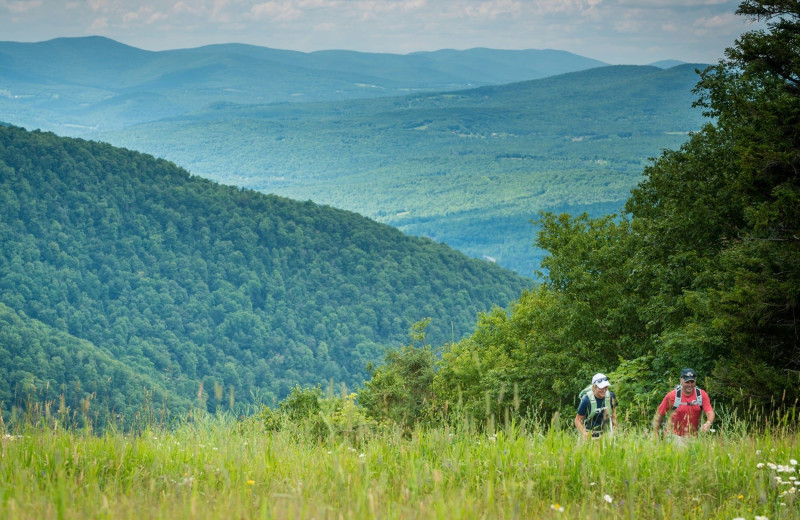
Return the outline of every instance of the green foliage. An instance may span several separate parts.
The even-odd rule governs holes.
[[[764,404],[774,401],[775,393],[785,388],[789,403],[799,398],[796,372],[800,367],[800,349],[797,314],[800,289],[800,184],[796,173],[800,164],[800,136],[797,123],[800,112],[800,92],[797,88],[799,11],[795,2],[746,2],[741,3],[739,13],[766,20],[770,31],[747,32],[726,54],[728,58],[704,72],[698,85],[699,103],[716,122],[691,138],[681,151],[667,154],[646,171],[646,181],[634,192],[628,206],[643,242],[654,245],[647,258],[656,290],[649,305],[650,313],[666,307],[667,315],[654,329],[675,352],[696,353],[697,367],[714,372],[711,384],[725,398],[744,406],[747,398]],[[762,379],[771,371],[769,392],[741,392],[740,387]],[[664,306],[667,297],[677,304]]]
[[[369,418],[363,409],[355,403],[356,394],[347,394],[344,388],[341,396],[334,395],[333,388],[325,395],[319,386],[306,388],[296,386],[275,410],[265,406],[250,418],[246,419],[246,423],[255,424],[270,432],[288,432],[301,438],[308,436],[316,441],[344,438],[356,443],[360,442],[366,436],[376,431],[378,424]],[[244,425],[242,429],[248,432],[248,426]]]
[[[403,345],[408,323],[430,316],[429,338],[439,342],[460,338],[472,331],[477,313],[508,301],[531,281],[484,261],[474,260],[443,245],[402,235],[399,231],[348,212],[221,185],[191,175],[170,163],[108,145],[0,126],[0,302],[5,319],[0,346],[0,400],[6,420],[11,406],[24,406],[23,395],[14,393],[27,384],[53,389],[43,399],[57,400],[63,384],[72,389],[79,381],[100,408],[119,413],[133,410],[144,398],[144,387],[169,403],[173,414],[195,407],[243,413],[286,396],[295,385],[311,386],[332,380],[354,387],[365,379],[367,363],[380,361],[380,345]],[[60,343],[76,344],[74,351]]]
[[[457,414],[465,414],[481,423],[504,421],[508,414],[520,417],[538,418],[568,409],[573,403],[578,387],[583,387],[588,376],[581,378],[580,373],[593,369],[583,365],[579,348],[564,343],[564,330],[560,328],[564,321],[553,323],[563,302],[558,293],[543,287],[537,290],[525,292],[508,312],[498,309],[482,315],[474,335],[451,346],[445,352],[434,382],[438,401]]]
[[[613,390],[619,402],[618,416],[626,427],[633,425],[647,425],[664,396],[671,388],[663,379],[658,371],[653,368],[657,365],[656,357],[650,353],[630,360],[620,360],[614,371],[608,374],[613,384]],[[708,391],[714,392],[714,390],[702,387]],[[671,379],[677,383],[677,377]]]
[[[413,324],[411,333],[412,343],[397,349],[387,351],[382,364],[371,372],[370,377],[358,394],[358,402],[371,416],[381,421],[389,420],[408,431],[418,424],[430,418],[433,397],[432,386],[435,374],[437,361],[435,354],[430,346],[424,345],[425,329],[430,324],[430,318]],[[416,347],[416,342],[424,343]]]

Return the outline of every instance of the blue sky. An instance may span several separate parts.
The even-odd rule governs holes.
[[[291,50],[345,49],[368,52],[406,53],[415,51],[485,47],[500,49],[560,49],[614,64],[644,64],[665,59],[715,63],[740,34],[755,27],[746,18],[734,14],[740,0],[284,0],[0,0],[0,40],[33,42],[62,37],[101,35],[142,49],[155,50],[195,47],[208,44],[237,42]]]

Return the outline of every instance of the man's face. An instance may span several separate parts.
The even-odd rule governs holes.
[[[682,378],[679,380],[681,381],[682,391],[683,393],[687,393],[694,392],[696,384],[695,380],[686,380]]]
[[[600,388],[594,385],[593,390],[593,391],[596,397],[601,399],[605,397],[606,393],[607,393],[608,387]]]

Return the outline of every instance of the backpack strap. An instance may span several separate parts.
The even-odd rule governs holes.
[[[587,420],[593,418],[598,412],[597,398],[592,390],[586,395],[589,399],[590,409],[589,413],[587,415]]]
[[[688,406],[697,405],[702,407],[702,393],[700,388],[696,387],[695,390],[695,400],[691,402],[687,403],[681,403],[681,387],[679,384],[676,388],[676,395],[675,400],[673,404],[673,409],[677,409],[679,406],[684,405]]]

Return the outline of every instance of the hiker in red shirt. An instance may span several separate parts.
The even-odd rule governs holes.
[[[706,432],[710,429],[715,418],[715,414],[707,394],[704,390],[696,388],[696,375],[693,369],[686,368],[681,371],[680,385],[668,393],[663,399],[653,420],[653,434],[658,435],[662,420],[669,411],[673,411],[669,421],[671,433],[680,437],[697,434],[698,430]],[[705,413],[706,421],[700,426],[701,413]]]

